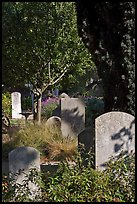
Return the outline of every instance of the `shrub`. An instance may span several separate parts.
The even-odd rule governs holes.
[[[61,162],[59,168],[57,172],[54,176],[48,176],[43,173],[39,173],[40,177],[38,177],[38,173],[30,170],[30,173],[28,179],[37,183],[41,188],[42,193],[35,201],[35,203],[38,199],[44,202],[119,202],[135,202],[135,154],[131,154],[127,155],[121,154],[117,159],[111,158],[108,163],[108,167],[103,172],[99,171],[92,168],[92,163],[90,160],[87,166],[83,166],[82,163],[83,163],[82,159],[79,154],[75,161],[75,165],[69,165],[67,161],[65,162]],[[6,186],[2,191],[3,198],[3,202],[7,201],[13,201],[14,199],[13,188],[8,188],[5,193]],[[24,198],[20,197],[17,201],[28,201],[29,194],[26,190],[28,180],[26,179],[25,183],[19,188],[20,192],[20,194],[26,192]],[[3,179],[3,185],[7,184],[9,182]],[[10,197],[7,196],[10,194]],[[34,179],[37,177],[38,179]],[[23,185],[25,188],[24,190]]]
[[[69,166],[67,163],[62,165],[58,174],[51,178],[48,184],[45,189],[46,189],[46,193],[47,197],[44,199],[48,199],[51,202],[117,202],[115,201],[124,202],[134,202],[135,200],[135,159],[134,155],[129,155],[124,157],[120,156],[117,160],[111,159],[109,163],[109,167],[103,172],[96,170],[92,168],[90,163],[85,167],[81,165],[81,161],[76,162],[76,166]]]
[[[17,183],[15,178],[11,176],[13,175],[11,173],[10,176],[3,176],[2,187],[3,187],[2,192],[2,201],[5,202],[30,202],[34,201],[34,202],[38,201],[39,202],[41,201],[41,197],[40,188],[44,187],[43,186],[42,179],[41,181],[41,176],[40,172],[36,169],[35,168],[31,168],[27,175],[25,172],[21,172],[25,174],[25,177],[21,184]],[[37,186],[37,191],[38,191],[37,195],[32,194],[32,193],[29,187],[30,185],[30,181]],[[17,177],[19,173],[16,173],[16,179]]]
[[[121,152],[121,154],[117,157],[115,158],[111,158],[107,165],[107,169],[104,171],[104,175],[107,175],[109,178],[111,182],[109,185],[112,190],[111,191],[112,195],[115,195],[115,198],[113,199],[117,198],[122,202],[134,202],[135,200],[135,153],[127,155],[125,152]]]
[[[2,108],[7,116],[7,117],[11,117],[12,113],[12,107],[11,94],[8,92],[4,92],[6,93],[2,93]]]
[[[95,119],[97,117],[103,113],[104,109],[104,103],[102,99],[98,98],[85,98],[86,107],[85,111],[86,115],[86,126],[91,126],[91,124]]]
[[[42,116],[47,119],[51,117],[53,112],[57,107],[59,104],[59,99],[57,98],[49,97],[49,98],[42,100]]]
[[[32,100],[31,96],[26,96],[28,97],[24,97],[22,100],[22,104],[21,105],[23,110],[31,110],[32,108]]]

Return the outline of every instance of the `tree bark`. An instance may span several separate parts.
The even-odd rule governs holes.
[[[37,120],[38,124],[41,124],[41,105],[42,95],[41,93],[37,101]]]

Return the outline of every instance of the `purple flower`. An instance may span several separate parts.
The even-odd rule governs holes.
[[[42,99],[42,106],[45,106],[51,103],[54,103],[59,104],[59,98],[51,97],[47,97],[49,98]]]

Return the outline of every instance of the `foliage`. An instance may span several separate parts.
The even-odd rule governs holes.
[[[12,87],[23,83],[30,82],[33,86],[39,98],[37,101],[37,120],[41,123],[41,100],[42,94],[47,88],[51,89],[52,88],[61,86],[60,82],[66,75],[64,82],[66,83],[62,86],[73,84],[73,88],[79,82],[78,77],[81,77],[80,85],[85,75],[88,79],[94,66],[90,54],[85,50],[84,45],[77,32],[76,15],[74,2],[8,2],[3,2],[2,7],[2,39],[3,43],[2,52],[2,67],[3,65],[2,74],[3,84]]]
[[[79,34],[82,38],[85,45],[88,49],[91,54],[92,54],[93,60],[97,68],[99,77],[102,81],[104,94],[105,113],[106,112],[114,110],[118,110],[129,113],[135,116],[135,2],[91,2],[77,2],[76,5]]]
[[[108,175],[111,180],[111,186],[109,187],[113,188],[112,191],[112,196],[114,193],[115,197],[119,198],[119,201],[124,202],[134,202],[135,200],[135,153],[130,153],[129,155],[125,152],[121,152],[121,154],[115,158],[112,157],[107,164],[107,168],[104,172],[105,175]]]
[[[15,148],[21,146],[31,146],[39,150],[42,158],[44,157],[50,160],[50,159],[55,160],[62,160],[66,158],[70,158],[71,160],[72,156],[73,156],[77,154],[77,142],[75,139],[63,138],[60,130],[58,127],[54,127],[54,129],[48,128],[45,123],[45,120],[41,125],[28,123],[28,124],[17,131],[12,132],[12,138],[11,140],[7,142],[2,144],[2,152],[3,158],[8,158],[8,153],[14,149]]]
[[[12,108],[11,95],[9,92],[4,92],[6,93],[2,93],[2,108],[7,117],[11,117],[12,112]]]
[[[44,90],[49,86],[53,87],[55,83],[59,82],[66,73],[65,81],[69,84],[78,82],[78,76],[89,76],[91,72],[89,68],[94,67],[89,53],[85,50],[83,42],[79,37],[77,31],[76,17],[75,6],[73,2],[23,2],[3,2],[2,7],[2,32],[3,48],[2,52],[3,56],[3,67],[2,72],[4,84],[16,85],[25,81],[31,81],[35,88],[39,88]]]
[[[43,99],[42,102],[42,116],[47,119],[51,117],[54,110],[58,107],[59,103],[59,99],[58,98],[54,98],[50,97],[46,99]]]
[[[24,97],[22,100],[22,101],[21,105],[23,110],[31,110],[32,108],[32,100],[31,96],[26,96],[28,97]]]
[[[91,122],[92,124],[95,119],[97,117],[103,113],[104,109],[104,103],[102,99],[96,98],[91,98],[87,97],[89,98],[85,98],[86,110],[85,108],[86,120],[86,126],[91,126]]]
[[[4,175],[4,179],[2,185],[3,186],[2,197],[3,202],[23,202],[40,201],[40,187],[42,187],[42,183],[41,176],[37,169],[36,168],[32,168],[28,171],[30,172],[27,174],[23,171],[22,170],[22,174],[25,174],[25,177],[21,184],[17,183],[16,180],[18,173],[16,175],[16,179],[15,176],[11,172],[9,178],[8,176],[6,181],[5,177],[6,178]],[[34,196],[31,191],[29,187],[30,183],[31,182],[36,185],[38,193]],[[8,187],[8,188],[5,187],[9,186]],[[39,196],[38,194],[39,192]]]
[[[102,172],[93,169],[90,162],[86,167],[82,166],[82,160],[78,159],[75,166],[69,166],[67,163],[62,165],[60,170],[57,175],[50,179],[50,181],[46,188],[49,202],[113,202],[117,200],[120,202],[135,202],[135,160],[134,155],[130,155],[125,157],[121,156],[118,160],[111,159],[107,170]]]
[[[92,163],[90,160],[87,166],[83,166],[82,163],[83,163],[82,158],[78,155],[74,165],[69,165],[67,161],[60,163],[58,170],[53,176],[47,176],[43,173],[39,174],[41,177],[37,177],[38,173],[34,171],[30,171],[28,179],[34,180],[41,188],[41,193],[35,201],[39,201],[37,199],[44,202],[135,202],[135,155],[133,154],[126,155],[122,153],[117,159],[111,158],[106,169],[107,170],[102,171],[96,170],[92,168]],[[7,185],[7,181],[5,184],[5,178],[4,178],[2,186],[5,186],[2,193],[3,197],[3,201],[9,201],[14,200],[13,188],[8,188],[8,192],[4,190]],[[17,186],[17,190],[21,190],[19,195],[24,195],[24,189],[26,193],[24,197],[20,196],[18,197],[18,201],[22,201],[22,199],[27,202],[28,198],[28,193],[26,189],[28,182],[27,178],[23,185]],[[10,192],[10,197],[7,196]],[[39,179],[35,179],[36,177]]]

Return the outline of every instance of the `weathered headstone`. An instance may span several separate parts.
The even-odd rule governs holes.
[[[81,131],[85,129],[85,105],[84,101],[80,98],[61,98],[61,129],[63,137],[78,137],[78,135]]]
[[[93,125],[91,125],[91,126],[84,129],[78,136],[78,150],[81,156],[83,163],[84,167],[85,166],[88,164],[89,160],[93,162],[93,168],[94,166],[94,159],[95,143],[95,135]]]
[[[88,151],[93,150],[94,153],[95,138],[94,131],[93,127],[89,127],[85,129],[78,135],[78,144],[81,145],[82,145],[86,152],[90,152]]]
[[[54,109],[52,113],[52,117],[53,116],[61,117],[61,108],[60,103],[57,107],[57,108]]]
[[[57,116],[53,116],[49,118],[46,122],[46,126],[51,127],[52,127],[56,126],[60,128],[61,126],[61,118]]]
[[[70,98],[68,94],[67,96],[67,94],[63,92],[64,93],[60,94],[59,98]]]
[[[119,155],[121,151],[127,151],[127,153],[132,152],[130,151],[135,151],[135,117],[127,113],[116,111],[112,111],[114,112],[109,112],[102,115],[95,119],[95,165],[97,169],[103,170],[105,167],[105,162],[107,162],[110,158],[110,157],[114,156],[114,157]]]
[[[40,152],[32,147],[28,147],[22,146],[23,147],[18,147],[10,152],[9,155],[9,167],[10,177],[15,179],[17,184],[23,184],[23,180],[27,180],[26,179],[25,175],[29,175],[28,174],[30,170],[30,169],[34,168],[38,171],[40,171]],[[28,187],[32,195],[30,195],[30,198],[33,199],[38,195],[40,194],[40,191],[38,186],[30,181]]]
[[[61,117],[61,98],[70,98],[66,93],[62,93],[61,95],[60,93],[59,99],[59,103],[56,109],[53,111],[52,116],[56,116]]]
[[[17,119],[22,118],[22,115],[19,113],[23,112],[21,110],[21,93],[17,92],[13,92],[11,95],[12,99],[12,117],[13,119]]]

